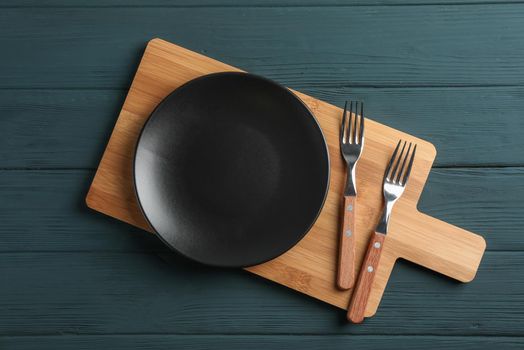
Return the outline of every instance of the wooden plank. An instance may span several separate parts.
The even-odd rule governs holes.
[[[359,99],[366,102],[366,113],[374,120],[418,136],[435,144],[438,150],[435,166],[478,165],[524,165],[524,139],[521,132],[524,127],[522,112],[524,108],[524,87],[420,88],[381,89],[365,88],[305,88],[306,93],[342,107],[346,98]],[[96,168],[124,100],[125,91],[102,90],[0,90],[0,168]],[[496,140],[490,147],[476,147],[476,141],[489,139]]]
[[[218,334],[376,334],[489,335],[522,336],[524,329],[524,282],[522,275],[524,256],[523,252],[488,252],[476,279],[470,284],[461,284],[410,264],[402,263],[395,269],[379,312],[361,327],[345,323],[345,312],[305,297],[263,279],[255,278],[239,270],[217,270],[194,264],[170,254],[106,253],[74,253],[0,253],[0,274],[2,281],[0,292],[0,335],[117,334],[198,334],[207,333]]]
[[[318,349],[345,350],[349,348],[357,348],[361,350],[390,349],[416,350],[423,349],[443,350],[454,349],[471,350],[494,349],[521,349],[524,345],[524,338],[520,337],[450,337],[428,336],[338,336],[280,335],[252,335],[248,336],[236,335],[231,336],[215,335],[125,335],[99,336],[57,335],[57,336],[0,337],[0,342],[5,350],[13,349],[22,350],[39,350],[43,348],[58,350],[68,350],[72,348],[79,350],[90,349],[104,349],[123,350],[142,349],[153,350],[170,348],[179,349],[218,349],[241,350],[248,348],[254,350],[290,349],[297,348],[305,350]]]
[[[167,251],[163,244],[154,236],[142,230],[109,218],[86,208],[84,198],[94,174],[92,171],[71,170],[67,171],[0,171],[0,221],[1,251],[126,251]]]
[[[522,3],[523,0],[440,0],[437,2],[433,0],[370,0],[366,1],[362,0],[248,0],[200,0],[197,2],[193,0],[155,0],[151,1],[143,0],[90,0],[92,1],[78,0],[74,1],[66,0],[0,0],[0,7],[9,7],[13,8],[24,7],[81,7],[85,8],[96,7],[202,7],[229,7],[233,6],[240,7],[264,7],[313,6],[317,7],[338,6],[401,5],[407,5],[442,4],[456,5],[459,4],[477,4],[481,3],[492,4]]]
[[[85,207],[83,199],[94,173],[93,171],[0,171],[0,235],[1,239],[0,252],[61,251],[87,251],[135,252],[166,251],[162,243],[153,236],[146,232],[95,212]],[[524,203],[519,199],[524,198],[524,168],[503,168],[499,169],[440,169],[432,171],[418,207],[424,212],[463,228],[483,233],[488,243],[488,250],[524,250],[524,242],[519,228],[524,227]]]
[[[356,11],[354,7],[208,8],[28,8],[7,8],[0,13],[0,45],[3,50],[0,60],[0,88],[54,87],[65,88],[127,88],[146,42],[153,37],[161,37],[246,70],[275,79],[290,87],[363,85],[370,86],[418,86],[522,84],[524,80],[524,33],[522,29],[524,5],[504,5],[432,6],[362,6]]]
[[[0,164],[0,168],[95,168],[99,161],[110,135],[120,108],[124,100],[125,92],[121,91],[61,90],[0,90]]]

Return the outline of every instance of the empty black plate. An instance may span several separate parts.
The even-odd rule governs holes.
[[[307,232],[315,221],[323,205],[327,193],[329,178],[329,160],[327,147],[320,128],[311,112],[292,92],[272,81],[246,73],[225,72],[200,77],[181,86],[163,100],[153,112],[143,129],[137,144],[134,166],[134,175],[137,197],[145,216],[156,233],[171,247],[183,255],[202,263],[218,266],[240,267],[258,264],[279,256],[297,243]]]

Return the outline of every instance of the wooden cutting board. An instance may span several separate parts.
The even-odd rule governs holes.
[[[418,143],[417,155],[406,191],[394,209],[380,264],[366,311],[368,317],[375,313],[396,260],[403,258],[463,282],[471,281],[475,275],[485,249],[485,240],[479,236],[419,212],[417,208],[417,203],[426,181],[436,154],[435,146],[423,140],[368,119],[366,123],[366,145],[357,169],[357,187],[359,192],[358,213],[356,231],[358,265],[363,258],[365,247],[382,210],[382,177],[388,160],[399,138]],[[132,161],[136,142],[142,126],[157,104],[173,90],[188,81],[205,74],[224,71],[239,71],[239,69],[159,39],[153,39],[148,44],[86,199],[87,205],[91,208],[118,219],[152,232],[140,210],[135,196],[132,175]],[[298,92],[293,92],[311,108],[323,130],[328,145],[331,164],[330,188],[325,204],[317,221],[311,230],[298,244],[285,254],[269,262],[246,269],[251,272],[341,308],[347,309],[351,291],[339,291],[335,285],[339,215],[344,179],[344,169],[339,150],[338,132],[342,109]]]

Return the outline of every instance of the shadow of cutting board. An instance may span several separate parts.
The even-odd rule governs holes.
[[[378,220],[382,207],[382,176],[389,158],[399,138],[418,143],[417,153],[409,183],[403,196],[394,209],[380,264],[366,311],[368,317],[375,313],[396,260],[403,258],[463,282],[471,281],[475,275],[485,249],[485,240],[479,236],[419,212],[416,206],[436,155],[436,150],[430,143],[368,119],[366,123],[366,145],[357,170],[357,186],[359,193],[359,212],[356,225],[357,255],[359,267],[368,240]],[[135,196],[132,175],[132,165],[135,145],[141,128],[157,104],[173,90],[188,81],[205,74],[224,71],[238,71],[239,69],[159,39],[154,39],[148,44],[133,82],[86,199],[88,207],[152,232],[140,210]],[[311,230],[298,244],[285,254],[269,262],[246,269],[251,272],[341,308],[347,308],[351,291],[340,291],[335,286],[339,217],[341,198],[345,176],[339,149],[338,133],[342,109],[298,92],[293,92],[311,108],[323,130],[328,145],[331,164],[330,188],[325,204],[317,221]]]

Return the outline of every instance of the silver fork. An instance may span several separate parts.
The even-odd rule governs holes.
[[[348,289],[353,286],[355,279],[355,230],[356,200],[357,196],[356,185],[356,165],[361,155],[364,145],[364,124],[363,103],[358,101],[349,101],[349,116],[348,113],[348,102],[346,102],[342,119],[340,131],[340,150],[347,167],[345,188],[343,196],[339,250],[339,255],[337,281],[338,287],[342,289]],[[360,106],[360,115],[357,114]]]
[[[388,226],[393,207],[397,201],[403,194],[410,175],[416,152],[416,144],[410,143],[405,153],[407,142],[400,140],[396,147],[384,174],[383,187],[383,193],[385,204],[381,218],[370,240],[357,282],[348,311],[348,319],[354,323],[359,323],[363,321],[366,307],[378,266],[384,243],[388,230]],[[397,158],[396,156],[402,143],[402,147]]]

